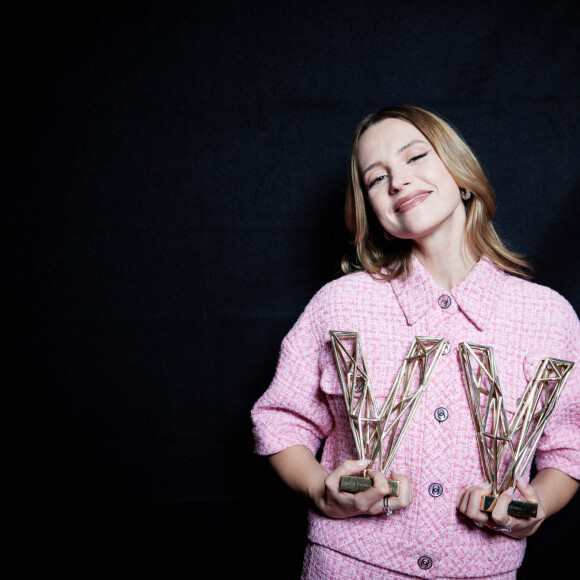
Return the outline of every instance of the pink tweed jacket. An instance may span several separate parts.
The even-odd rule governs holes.
[[[482,258],[464,281],[449,292],[438,285],[415,258],[408,280],[379,281],[364,273],[351,274],[328,284],[316,294],[282,344],[277,370],[271,385],[252,410],[257,454],[270,455],[294,445],[303,445],[316,453],[324,440],[321,463],[329,472],[346,459],[357,458],[330,344],[329,330],[354,331],[360,334],[373,387],[379,395],[391,386],[414,336],[444,337],[452,347],[440,360],[392,465],[410,478],[416,488],[412,505],[389,516],[357,517],[340,520],[330,519],[312,510],[309,515],[309,540],[358,560],[389,570],[418,577],[471,577],[505,574],[518,568],[522,561],[526,543],[476,526],[456,510],[455,501],[460,488],[483,480],[473,424],[467,400],[457,346],[461,341],[493,346],[508,416],[514,412],[520,397],[540,358],[550,357],[580,362],[580,323],[571,306],[555,291],[508,275]],[[580,367],[575,366],[539,444],[535,458],[538,469],[554,467],[580,480]]]

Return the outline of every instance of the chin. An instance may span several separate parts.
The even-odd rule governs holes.
[[[437,230],[437,226],[429,228],[416,229],[401,231],[394,231],[390,232],[393,237],[401,239],[412,240],[419,240],[423,238],[427,237]]]
[[[390,231],[391,235],[398,238],[418,241],[428,237],[435,233],[440,229],[442,230],[447,229],[448,220],[444,219],[438,220],[432,215],[417,216],[412,220],[409,220],[410,223],[404,224],[406,227],[392,228]],[[451,231],[455,228],[451,227]]]

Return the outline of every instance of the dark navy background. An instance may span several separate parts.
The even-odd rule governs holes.
[[[580,100],[578,8],[573,0],[532,3],[501,1],[311,2],[236,1],[207,3],[168,1],[63,3],[7,2],[3,9],[4,145],[3,232],[6,236],[2,310],[4,378],[0,406],[2,454],[0,520],[4,557],[15,561],[21,571],[70,578],[187,578],[209,565],[218,578],[228,566],[260,578],[298,578],[305,533],[305,505],[273,477],[264,460],[253,456],[249,410],[273,376],[280,342],[317,288],[337,276],[339,259],[347,244],[341,209],[351,136],[358,121],[372,110],[393,103],[417,104],[440,114],[457,126],[487,169],[498,196],[497,227],[513,249],[526,253],[536,269],[535,279],[560,291],[579,311],[578,254]],[[532,537],[520,579],[558,576],[577,560],[579,499]]]

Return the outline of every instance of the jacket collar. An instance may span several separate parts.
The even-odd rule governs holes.
[[[411,271],[407,279],[397,278],[391,282],[394,293],[405,316],[409,325],[413,325],[420,319],[425,316],[430,309],[438,305],[438,301],[442,295],[451,296],[459,308],[471,321],[478,329],[483,330],[492,318],[506,279],[508,275],[484,258],[479,261],[463,281],[449,291],[440,286],[431,276],[413,254]]]

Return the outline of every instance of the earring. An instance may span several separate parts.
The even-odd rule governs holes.
[[[472,194],[472,192],[464,188],[460,188],[460,192],[461,198],[465,201],[469,200],[471,198]]]

